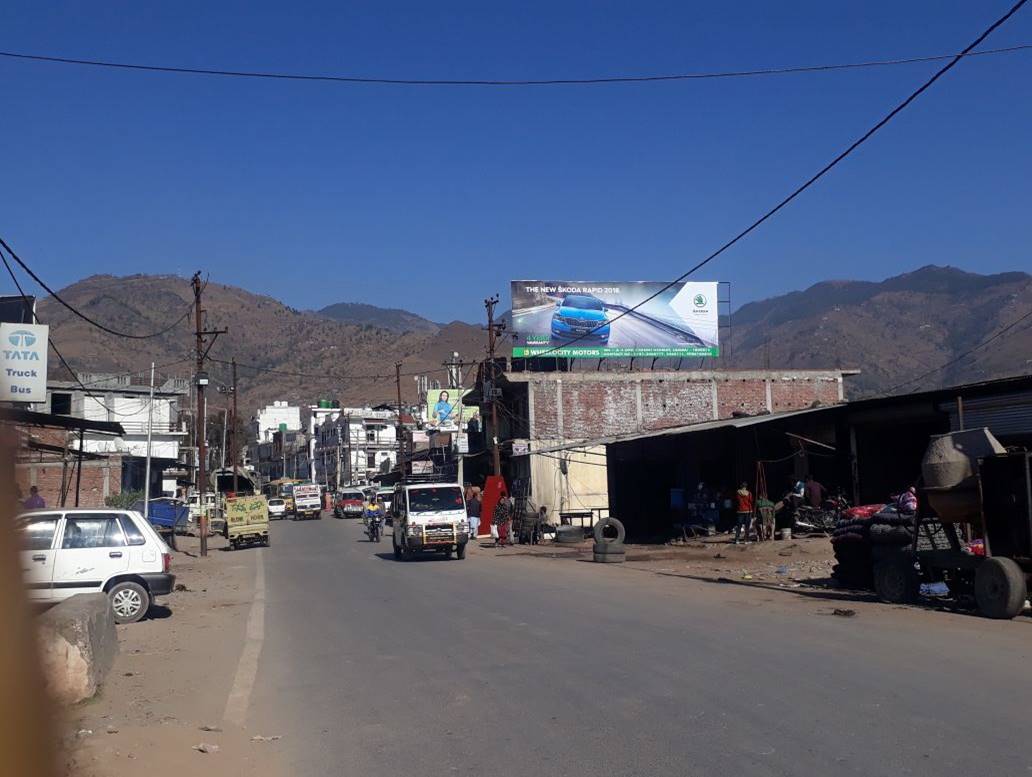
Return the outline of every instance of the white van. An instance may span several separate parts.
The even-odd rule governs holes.
[[[16,520],[21,539],[20,559],[28,595],[31,600],[43,603],[55,603],[79,593],[105,592],[110,599],[117,624],[139,621],[146,613],[154,597],[172,593],[175,577],[171,573],[171,551],[150,524],[136,511],[105,508],[76,508],[72,509],[45,509],[21,514]]]
[[[457,483],[426,483],[399,483],[395,488],[391,505],[394,555],[396,559],[409,559],[419,552],[435,552],[461,559],[465,558],[467,544],[469,537],[467,516],[462,487]]]

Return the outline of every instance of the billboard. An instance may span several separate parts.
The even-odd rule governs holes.
[[[35,403],[46,401],[47,355],[49,327],[44,325],[0,323],[0,400]]]
[[[426,416],[428,427],[443,430],[453,430],[458,429],[460,424],[464,427],[466,423],[478,410],[477,406],[467,406],[462,404],[459,389],[451,388],[444,389],[432,389],[427,392]],[[471,389],[461,390],[462,397],[469,394]]]
[[[666,282],[580,282],[545,280],[511,281],[513,330],[516,336],[513,357],[531,357],[543,354],[552,357],[581,358],[628,357],[715,357],[719,355],[717,282],[681,282],[664,290]]]

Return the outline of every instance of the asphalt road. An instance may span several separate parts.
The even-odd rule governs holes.
[[[1032,767],[1026,725],[1032,621],[990,622],[975,617],[877,605],[857,605],[855,618],[830,615],[839,602],[782,591],[759,591],[612,566],[526,557],[496,558],[490,549],[475,549],[466,560],[393,561],[388,540],[377,546],[364,541],[360,524],[327,518],[316,522],[275,524],[272,549],[265,552],[265,640],[248,720],[256,729],[283,735],[282,749],[292,774],[301,775],[639,775],[769,776],[1027,774]]]
[[[632,316],[625,316],[612,323],[609,346],[614,347],[673,347],[691,345],[692,343],[673,335],[669,330],[654,326],[643,320]],[[554,308],[548,308],[514,316],[514,331],[549,333]],[[576,344],[582,346],[590,346],[597,342],[597,338],[586,338]],[[560,344],[565,341],[555,340],[552,345]],[[608,317],[612,318],[616,313],[610,312]]]

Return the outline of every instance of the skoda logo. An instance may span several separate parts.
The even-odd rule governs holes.
[[[695,307],[705,307],[707,304],[707,300],[706,296],[700,293],[695,295],[693,299],[693,303]]]
[[[24,330],[16,330],[8,336],[9,343],[16,347],[30,347],[34,345],[37,339],[34,333]]]

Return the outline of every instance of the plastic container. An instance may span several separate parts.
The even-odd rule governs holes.
[[[780,529],[780,536],[782,540],[792,540],[792,529],[789,527],[785,527]]]

